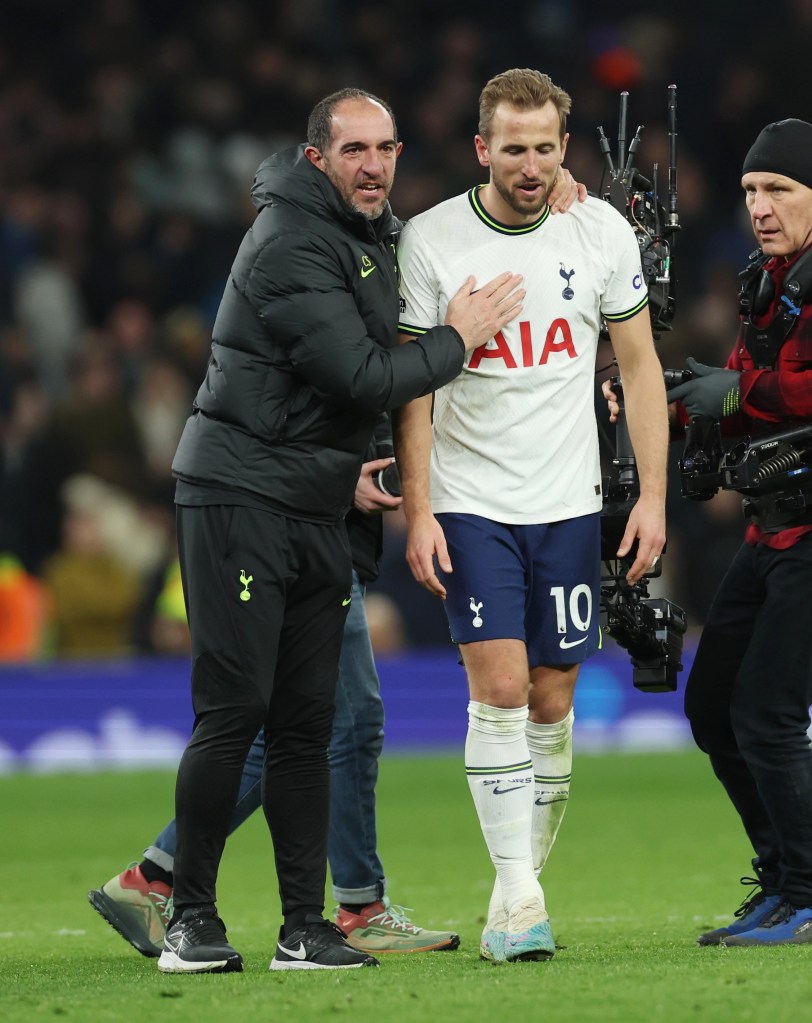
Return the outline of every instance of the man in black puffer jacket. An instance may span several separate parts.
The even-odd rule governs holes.
[[[351,559],[344,522],[378,415],[449,382],[461,371],[465,352],[486,342],[521,310],[520,278],[508,272],[481,286],[470,277],[449,305],[445,323],[408,345],[397,346],[398,294],[394,246],[399,226],[387,204],[399,149],[392,112],[384,102],[359,90],[342,90],[317,104],[308,122],[308,143],[274,155],[260,167],[252,193],[259,213],[237,254],[215,324],[210,362],[174,459],[179,550],[192,643],[193,734],[179,766],[176,788],[177,848],[174,865],[174,911],[158,966],[164,972],[239,971],[243,960],[230,945],[214,905],[217,872],[248,748],[262,726],[266,737],[263,807],[272,836],[284,921],[272,969],[376,966],[376,959],[351,947],[336,926],[323,919],[328,811],[328,750],[341,641],[351,591]]]

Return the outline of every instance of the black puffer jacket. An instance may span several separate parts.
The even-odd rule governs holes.
[[[358,573],[362,582],[367,583],[378,577],[383,540],[383,513],[364,513],[353,507],[346,516],[347,533],[352,555],[353,566]],[[365,462],[393,456],[393,445],[391,427],[388,415],[384,414],[378,418],[373,439],[364,457]]]
[[[347,208],[325,174],[307,160],[301,145],[271,156],[258,170],[252,194],[259,213],[237,253],[214,326],[211,358],[173,462],[174,475],[188,483],[258,494],[285,515],[331,523],[343,517],[352,505],[355,485],[380,412],[397,407],[450,381],[461,371],[464,351],[460,337],[451,327],[437,327],[407,345],[397,345],[398,294],[393,248],[399,225],[388,208],[373,222]]]

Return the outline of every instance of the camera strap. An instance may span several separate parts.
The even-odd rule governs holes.
[[[774,368],[780,350],[798,322],[804,302],[812,296],[812,245],[805,250],[782,280],[774,317],[766,327],[756,327],[751,317],[761,315],[766,311],[775,295],[775,287],[771,276],[764,268],[771,257],[764,255],[759,248],[751,254],[751,261],[739,276],[742,281],[739,306],[744,328],[744,343],[758,369]]]

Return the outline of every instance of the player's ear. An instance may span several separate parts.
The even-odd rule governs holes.
[[[487,143],[480,135],[475,135],[475,147],[478,160],[481,166],[489,168],[490,164]]]

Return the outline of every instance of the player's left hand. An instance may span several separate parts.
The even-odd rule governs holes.
[[[693,374],[693,378],[667,391],[667,401],[672,402],[678,400],[682,402],[690,416],[705,416],[719,420],[740,410],[740,375],[738,371],[704,365],[689,357],[686,361],[686,367]]]
[[[586,186],[575,181],[570,172],[562,166],[559,170],[547,200],[552,213],[566,212],[576,200],[583,202],[587,197],[587,190]]]
[[[636,538],[638,542],[636,557],[625,577],[631,586],[640,580],[646,572],[653,571],[664,549],[666,536],[664,502],[641,495],[633,507],[617,552],[619,558],[625,557],[631,549]]]

